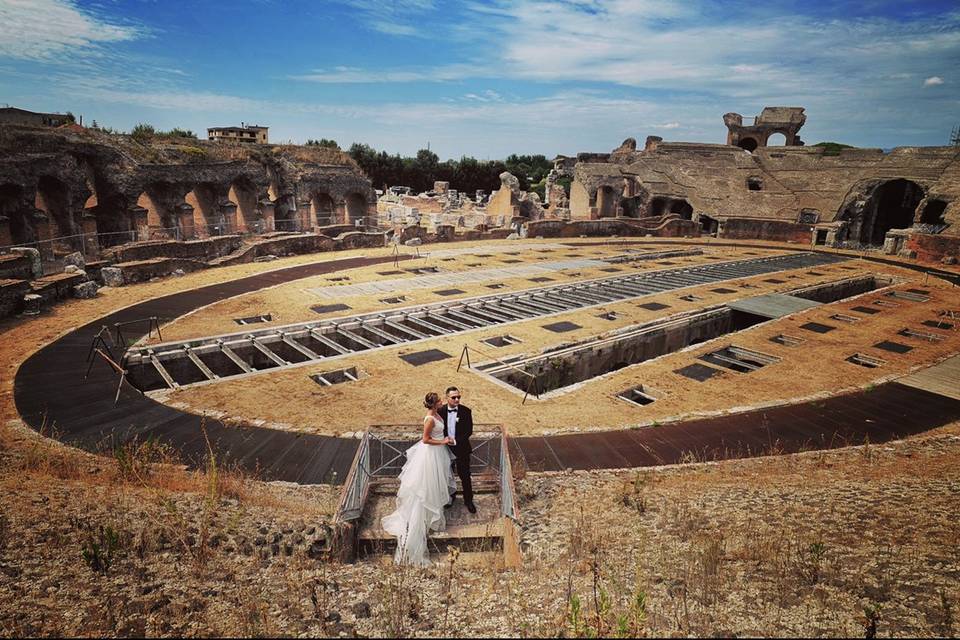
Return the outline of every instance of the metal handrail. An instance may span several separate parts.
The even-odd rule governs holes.
[[[344,490],[334,519],[338,522],[343,522],[358,519],[362,513],[363,507],[369,492],[371,478],[370,467],[370,434],[368,430],[362,438],[345,482]]]
[[[415,434],[416,425],[404,424],[372,425],[363,435],[346,478],[334,520],[343,523],[360,518],[373,481],[394,477],[388,470],[396,467],[396,462],[403,458],[405,451],[391,443],[383,433],[374,433],[375,429],[402,436]],[[479,430],[473,434],[482,438],[472,449],[471,455],[474,463],[493,470],[497,474],[501,498],[501,514],[517,521],[518,514],[506,433],[501,425],[490,423],[478,423]],[[492,444],[499,440],[500,449],[498,459],[493,460]],[[374,460],[373,442],[380,444],[379,460]],[[385,461],[381,455],[384,447],[392,451],[392,457]]]

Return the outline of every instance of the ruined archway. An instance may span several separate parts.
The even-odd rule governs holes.
[[[195,186],[185,197],[185,202],[193,207],[194,230],[198,237],[206,237],[210,235],[212,227],[218,223],[219,219],[217,211],[217,197],[214,185],[207,183],[202,183]]]
[[[365,197],[355,192],[348,195],[345,202],[347,219],[346,222],[353,224],[358,220],[364,221],[367,213],[367,202]]]
[[[876,204],[875,215],[869,237],[869,244],[879,245],[883,243],[884,237],[889,230],[896,228],[907,228],[913,224],[915,209],[924,196],[923,188],[913,182],[902,178],[884,183],[875,191]],[[862,241],[867,239],[862,229],[861,234]]]
[[[739,141],[737,146],[749,152],[753,152],[758,146],[757,140],[751,137],[745,137]]]
[[[38,179],[35,201],[35,207],[45,213],[48,217],[53,237],[74,236],[78,231],[70,213],[69,191],[67,185],[56,178],[49,176],[43,176]]]
[[[228,199],[237,205],[236,231],[257,230],[258,217],[257,189],[249,179],[240,176],[231,185],[228,194]]]
[[[316,192],[311,199],[311,218],[316,221],[316,225],[321,226],[330,225],[335,223],[335,203],[332,197],[326,192]]]
[[[683,219],[688,220],[692,220],[693,214],[693,208],[691,204],[684,199],[674,199],[670,205],[670,213],[677,214]]]
[[[785,134],[781,132],[774,132],[768,136],[765,146],[787,146],[787,138]]]
[[[871,182],[854,190],[848,195],[841,213],[841,219],[851,221],[848,239],[861,244],[878,246],[883,244],[886,233],[892,229],[902,229],[912,226],[916,209],[924,196],[924,189],[912,180],[900,179]]]
[[[0,215],[7,217],[9,221],[11,240],[12,244],[28,243],[36,241],[36,232],[28,209],[25,205],[23,188],[15,184],[2,184],[0,188]]]

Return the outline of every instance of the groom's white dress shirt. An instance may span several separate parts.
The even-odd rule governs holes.
[[[447,419],[447,434],[449,438],[454,441],[456,440],[456,425],[458,413],[456,409],[450,409],[448,406]]]

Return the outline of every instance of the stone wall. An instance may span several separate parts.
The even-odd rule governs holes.
[[[812,225],[792,223],[787,221],[734,218],[730,218],[721,223],[719,237],[731,239],[754,239],[811,244],[813,240],[814,227]]]
[[[155,140],[142,143],[127,136],[110,135],[92,130],[45,130],[0,125],[0,220],[6,219],[11,245],[82,233],[99,234],[100,243],[107,245],[129,240],[132,231],[140,240],[177,237],[183,239],[201,238],[227,233],[310,230],[324,224],[353,224],[357,219],[367,223],[375,219],[376,195],[368,178],[346,154],[336,150],[288,145],[227,145],[198,140]]]
[[[920,222],[924,207],[933,200],[945,203],[942,219],[946,235],[960,235],[960,153],[956,147],[902,147],[886,153],[878,149],[843,149],[838,152],[819,147],[765,147],[751,153],[729,145],[660,142],[643,151],[618,150],[616,154],[579,154],[571,187],[571,218],[584,220],[625,215],[641,219],[655,213],[656,205],[689,203],[691,212],[680,214],[697,221],[701,215],[720,222],[745,217],[797,224],[836,223],[838,241],[860,241],[858,229],[870,229],[874,222],[863,218],[876,215],[876,200],[883,186],[899,179],[912,182],[923,196],[914,213],[914,223]],[[754,231],[772,236],[787,234],[788,227],[754,226]],[[740,224],[736,237],[743,237],[751,231]]]
[[[955,263],[960,260],[960,236],[950,236],[910,233],[906,243],[907,250],[915,252],[918,260],[924,262],[934,262],[951,261]]]
[[[635,220],[619,218],[615,219],[569,221],[557,220],[543,220],[527,223],[527,237],[578,237],[643,236],[650,235],[656,237],[699,237],[699,225],[690,221],[673,218],[661,221],[657,224],[644,225]]]
[[[103,253],[105,258],[117,262],[126,262],[151,259],[156,257],[181,258],[204,261],[210,261],[227,255],[237,250],[241,246],[242,240],[240,236],[232,235],[191,241],[178,241],[174,240],[132,243],[106,249]]]

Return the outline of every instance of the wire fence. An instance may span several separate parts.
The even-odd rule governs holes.
[[[313,227],[304,225],[300,219],[293,217],[282,219],[253,221],[240,225],[224,221],[206,224],[165,227],[141,227],[137,229],[64,235],[40,240],[30,240],[7,245],[0,245],[0,254],[10,253],[13,248],[33,248],[39,252],[45,274],[59,272],[63,266],[63,259],[66,255],[77,252],[81,253],[87,261],[100,260],[100,252],[107,248],[128,243],[149,241],[202,239],[229,235],[254,236],[272,232],[307,232]],[[365,231],[376,230],[376,227],[365,226]]]

